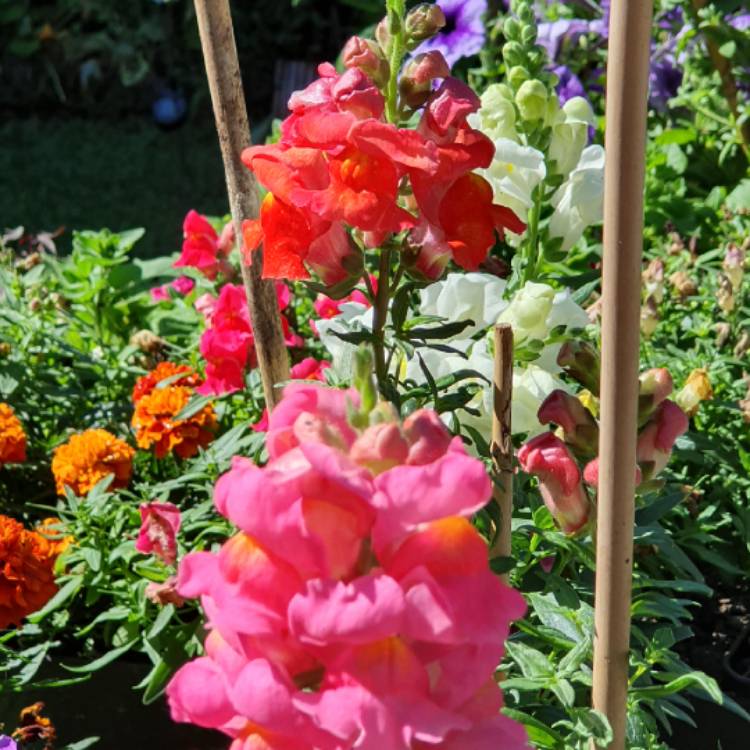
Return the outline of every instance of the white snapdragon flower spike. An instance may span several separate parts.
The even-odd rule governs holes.
[[[354,355],[358,347],[341,339],[335,333],[348,333],[360,330],[372,330],[374,309],[356,302],[345,302],[340,307],[341,313],[329,319],[317,320],[315,324],[321,341],[331,356],[331,366],[334,373],[340,378],[349,380],[353,377],[354,367]]]
[[[577,166],[570,174],[567,180],[554,194],[551,201],[555,209],[549,224],[550,237],[561,237],[563,241],[561,249],[566,252],[577,243],[587,227],[602,220],[603,208],[603,193],[605,154],[602,146],[595,145],[584,148]]]
[[[458,322],[472,320],[474,324],[466,328],[454,338],[466,338],[479,331],[485,329],[496,321],[498,316],[508,303],[503,297],[506,285],[504,280],[489,274],[472,272],[470,273],[450,273],[442,280],[429,285],[421,291],[420,314],[442,317],[451,322]]]
[[[480,109],[468,116],[467,121],[470,126],[481,131],[492,140],[503,138],[518,141],[518,135],[515,127],[516,115],[512,92],[503,84],[491,84],[482,94],[480,99],[481,103]]]
[[[547,172],[543,153],[529,146],[523,146],[507,138],[494,139],[495,153],[491,165],[486,169],[477,171],[489,182],[493,189],[494,201],[513,210],[522,221],[527,221],[528,213],[533,205],[532,192],[545,177]]]
[[[588,142],[588,129],[596,123],[595,115],[588,101],[582,97],[573,97],[559,110],[552,124],[552,134],[548,154],[549,159],[554,160],[557,173],[567,177],[579,162],[583,151]]]

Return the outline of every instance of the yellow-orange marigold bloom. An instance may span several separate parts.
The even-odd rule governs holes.
[[[57,553],[54,545],[39,533],[26,530],[20,522],[0,514],[0,630],[19,623],[26,616],[40,609],[57,591],[53,569]]]
[[[162,388],[155,388],[137,401],[132,419],[132,426],[136,433],[136,441],[139,448],[150,449],[153,445],[156,457],[162,458],[172,451],[182,458],[187,458],[195,455],[200,447],[204,447],[213,440],[217,424],[213,407],[209,404],[188,418],[179,420],[175,418],[188,403],[193,391],[189,387],[179,385]]]
[[[72,436],[69,441],[55,449],[52,465],[52,470],[55,478],[57,493],[63,496],[65,485],[69,486],[77,495],[82,496],[89,492],[101,479],[110,474],[114,475],[110,489],[127,486],[132,472],[132,459],[135,452],[133,448],[104,429],[91,429]]]
[[[195,388],[203,383],[202,378],[188,366],[183,364],[180,365],[166,361],[160,363],[146,375],[139,378],[134,385],[132,396],[132,400],[135,405],[142,397],[151,393],[160,382],[184,372],[184,377],[176,378],[169,385],[178,385]]]
[[[11,407],[5,403],[0,403],[0,469],[6,463],[18,463],[26,460],[26,436],[22,426]]]
[[[63,522],[59,518],[53,517],[45,519],[36,525],[35,531],[46,539],[52,546],[56,555],[62,554],[76,539],[71,535],[66,534]]]

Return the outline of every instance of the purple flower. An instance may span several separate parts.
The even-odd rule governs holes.
[[[561,105],[575,97],[585,97],[586,93],[582,83],[576,74],[571,71],[566,65],[557,65],[552,68],[552,71],[559,79],[556,90]]]
[[[567,39],[574,40],[579,36],[589,31],[589,22],[581,19],[561,19],[551,22],[543,22],[538,24],[538,32],[537,43],[547,51],[550,60],[555,60],[559,52],[563,42]]]
[[[450,66],[454,65],[459,59],[477,54],[481,50],[485,40],[485,29],[483,17],[487,10],[487,0],[438,0],[437,5],[442,9],[446,19],[446,24],[440,32],[434,37],[425,41],[416,49],[414,55],[434,50],[441,51]]]
[[[676,66],[674,56],[668,53],[658,58],[652,58],[650,69],[649,84],[649,101],[654,108],[660,110],[666,109],[669,99],[675,96],[682,81],[682,71]]]
[[[739,31],[750,29],[750,13],[742,13],[729,18],[728,23],[735,29]]]
[[[0,750],[17,750],[17,745],[15,741],[11,737],[4,735],[0,735]]]

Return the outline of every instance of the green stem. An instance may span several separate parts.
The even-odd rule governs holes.
[[[529,214],[528,221],[528,236],[525,244],[524,261],[524,266],[522,272],[522,283],[524,284],[530,280],[534,274],[538,265],[539,255],[537,244],[538,244],[538,230],[542,204],[542,197],[544,190],[544,182],[536,187],[535,193],[534,204]]]
[[[389,78],[385,89],[386,109],[386,119],[392,123],[397,123],[399,119],[398,100],[398,75],[405,52],[404,27],[405,0],[387,0],[387,19],[389,35],[389,43],[386,52],[389,64]]]
[[[385,327],[388,311],[388,304],[390,296],[390,271],[391,249],[389,245],[381,249],[379,264],[378,286],[374,304],[373,332],[374,340],[373,345],[377,380],[380,387],[387,376],[387,369],[385,353]]]

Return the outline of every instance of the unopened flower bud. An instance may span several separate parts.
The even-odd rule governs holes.
[[[731,325],[726,322],[720,322],[715,324],[714,329],[716,332],[716,345],[717,349],[721,349],[725,345],[731,334]]]
[[[403,430],[409,443],[409,451],[406,463],[410,465],[422,465],[432,463],[445,454],[453,438],[435,411],[430,409],[421,409],[408,416],[403,424]]]
[[[369,414],[375,407],[378,400],[377,389],[373,375],[373,356],[369,348],[363,345],[357,349],[354,355],[354,367],[353,384],[360,394],[361,400],[361,407],[359,413],[369,421]]]
[[[355,463],[368,469],[373,475],[377,475],[405,462],[409,452],[409,446],[398,422],[382,422],[367,428],[355,441],[350,452],[350,457]]]
[[[390,43],[391,35],[388,26],[388,18],[384,17],[377,25],[375,29],[375,39],[381,50],[385,53]]]
[[[675,400],[679,407],[690,417],[694,416],[697,412],[701,402],[712,398],[713,394],[710,381],[707,370],[703,368],[697,368],[691,372],[682,388],[675,396]]]
[[[565,443],[549,431],[534,438],[522,446],[517,453],[522,470],[538,477],[540,492],[548,509],[564,533],[573,534],[583,529],[588,522],[591,508],[590,502],[582,481],[580,468]]]
[[[344,46],[342,58],[345,68],[358,68],[374,82],[376,86],[382,87],[387,82],[389,75],[389,66],[379,46],[375,42],[353,35]]]
[[[747,330],[743,330],[734,348],[733,353],[736,358],[741,358],[750,348],[750,332]]]
[[[744,274],[745,254],[741,248],[734,244],[730,244],[725,255],[722,265],[725,275],[730,281],[733,291],[737,292],[741,287]]]
[[[177,590],[177,576],[171,576],[162,583],[151,582],[146,586],[145,593],[146,598],[158,606],[164,606],[171,604],[178,608],[184,605],[185,601],[180,595]]]
[[[524,49],[520,43],[515,41],[508,41],[503,45],[502,52],[504,60],[507,66],[511,67],[522,64],[524,60]]]
[[[525,81],[518,90],[516,94],[515,100],[523,119],[530,122],[536,121],[544,118],[546,113],[548,97],[548,92],[546,86],[540,81],[535,79]]]
[[[579,399],[557,388],[549,394],[540,407],[537,414],[539,422],[544,425],[552,423],[557,425],[562,429],[564,441],[573,449],[575,453],[587,457],[595,455],[598,448],[599,430],[596,420]]]
[[[416,109],[424,105],[432,93],[432,80],[439,78],[444,78],[450,75],[450,69],[441,52],[436,50],[415,56],[405,67],[399,82],[399,89],[402,102],[411,109]]]
[[[654,334],[659,322],[659,316],[658,305],[654,297],[649,296],[641,308],[640,315],[640,328],[643,335],[647,338]]]
[[[718,305],[725,314],[729,314],[734,310],[736,302],[732,283],[728,277],[722,273],[723,274],[719,274],[719,287],[716,294]]]
[[[527,81],[531,78],[529,71],[524,67],[520,65],[517,65],[512,67],[508,73],[508,81],[514,89],[519,89]]]
[[[407,49],[414,49],[422,42],[434,36],[446,25],[446,19],[443,11],[437,4],[427,3],[421,3],[410,10],[406,16],[405,21],[406,43]]]
[[[600,370],[601,366],[599,354],[595,348],[587,342],[579,340],[572,340],[564,342],[557,356],[557,364],[570,376],[596,396],[599,394]]]
[[[677,255],[681,253],[685,248],[685,244],[683,238],[676,232],[671,232],[669,235],[670,244],[667,251],[671,255]]]
[[[673,401],[665,400],[659,406],[651,419],[639,434],[637,445],[637,461],[641,469],[645,481],[649,481],[658,475],[666,466],[677,438],[687,431],[689,424],[687,416]]]
[[[521,31],[521,26],[518,20],[512,16],[508,16],[503,25],[503,34],[506,39],[514,41],[520,41]]]
[[[673,383],[671,375],[666,368],[652,368],[642,373],[639,378],[639,405],[638,410],[639,424],[643,424],[663,401],[672,393]]]
[[[0,356],[3,357],[7,356],[11,353],[12,349],[11,345],[6,342],[0,342]]]
[[[18,260],[16,266],[23,271],[29,271],[43,261],[40,252],[32,252],[27,256]]]
[[[698,291],[697,283],[684,271],[677,271],[670,276],[669,281],[679,296],[683,299],[696,295]]]

